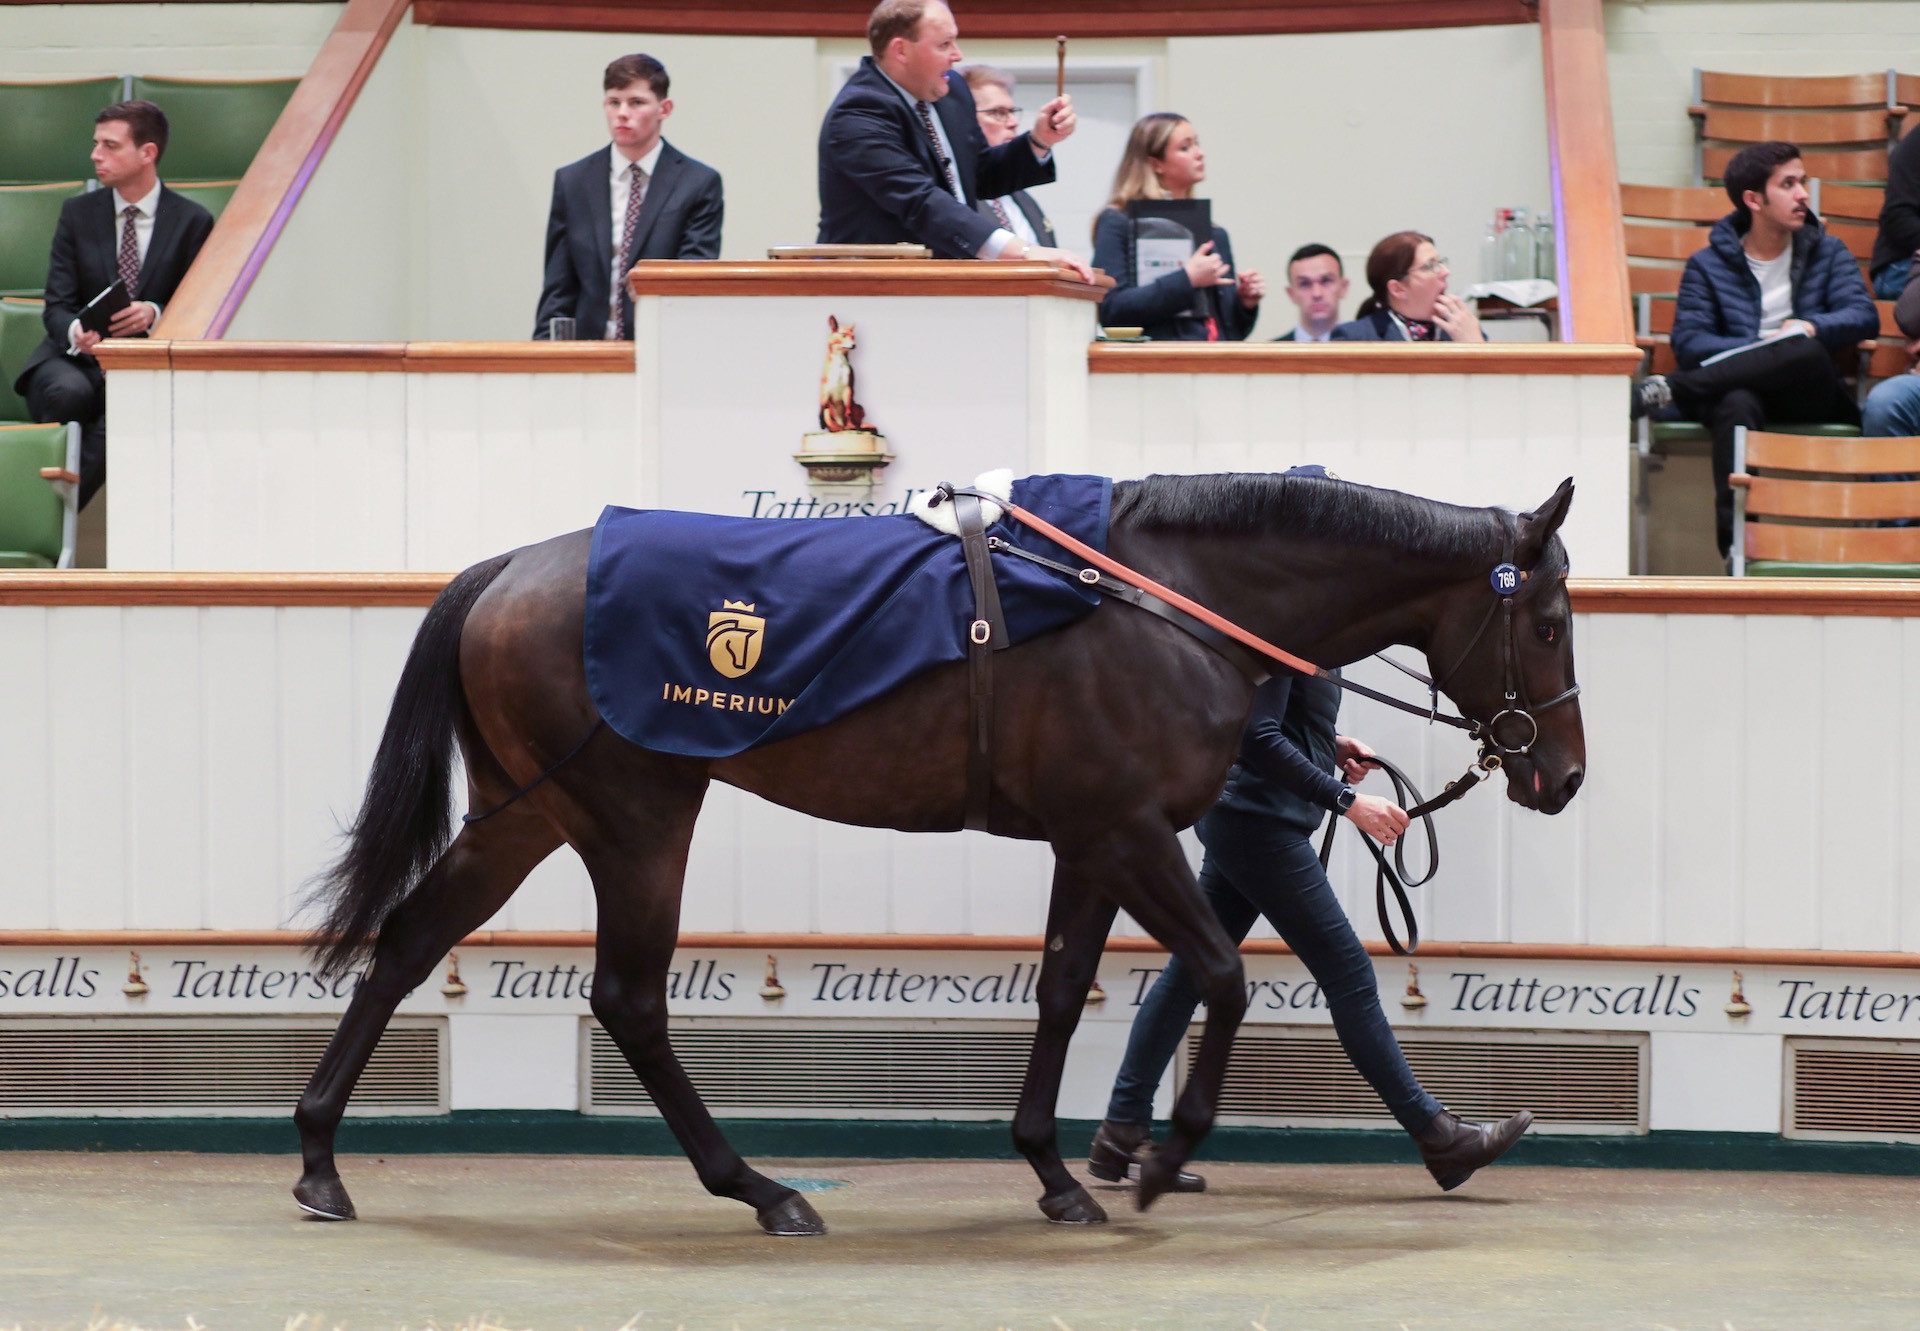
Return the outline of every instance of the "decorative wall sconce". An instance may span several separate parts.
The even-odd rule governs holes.
[[[128,977],[122,988],[123,994],[130,998],[140,998],[148,995],[149,987],[144,980],[141,969],[140,954],[136,951],[130,951],[130,967]]]
[[[767,970],[759,994],[765,1001],[778,1001],[784,998],[787,992],[781,983],[777,971],[777,957],[771,953],[767,957]]]
[[[1400,1001],[1403,1008],[1412,1011],[1423,1009],[1429,1003],[1419,987],[1417,966],[1409,964],[1407,981],[1405,993]]]
[[[1732,985],[1730,998],[1724,1010],[1730,1018],[1740,1019],[1749,1016],[1753,1010],[1743,995],[1743,978],[1740,971],[1736,970],[1732,974]]]
[[[463,998],[469,990],[461,978],[457,952],[451,952],[448,958],[448,969],[440,992],[449,999]]]

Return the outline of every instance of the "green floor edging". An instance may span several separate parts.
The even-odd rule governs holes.
[[[1511,1162],[1525,1165],[1920,1175],[1920,1146],[1896,1143],[1807,1141],[1760,1133],[1666,1131],[1634,1136],[1529,1135],[1510,1154]],[[658,1119],[595,1116],[563,1111],[460,1111],[441,1116],[348,1119],[337,1144],[347,1154],[538,1154],[675,1156],[679,1147]],[[754,1157],[1016,1159],[1005,1121],[730,1120],[721,1123],[737,1150]],[[0,1118],[0,1150],[79,1151],[163,1151],[297,1155],[299,1142],[289,1118]],[[1300,1129],[1221,1127],[1204,1143],[1199,1159],[1263,1163],[1411,1163],[1418,1159],[1405,1136],[1394,1130]],[[1061,1120],[1061,1144],[1068,1158],[1083,1157],[1096,1124],[1083,1120]]]

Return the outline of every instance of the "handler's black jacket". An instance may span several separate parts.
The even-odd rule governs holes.
[[[1343,783],[1335,776],[1335,729],[1341,690],[1329,681],[1304,676],[1278,675],[1258,688],[1236,761],[1214,811],[1257,816],[1275,833],[1305,837],[1315,832],[1325,812],[1333,811]]]

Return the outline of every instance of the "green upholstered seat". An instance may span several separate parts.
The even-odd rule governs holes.
[[[84,191],[84,181],[71,180],[57,184],[0,186],[0,295],[37,295],[44,289],[52,243],[61,208],[66,200]]]
[[[217,219],[231,198],[240,181],[235,180],[184,182],[170,180],[166,183],[171,189],[204,207]]]
[[[43,303],[37,300],[0,299],[0,423],[25,423],[30,419],[24,399],[14,391],[13,382],[25,365],[26,361],[45,335],[42,321]]]
[[[170,142],[159,168],[163,179],[198,181],[238,180],[247,169],[298,84],[298,79],[246,80],[213,80],[135,77],[132,96],[156,103],[169,118]]]
[[[46,568],[71,566],[74,525],[73,487],[41,477],[41,468],[74,469],[77,465],[78,431],[65,425],[0,425],[0,568]]]
[[[73,81],[45,82],[0,82],[0,183],[41,183],[71,180],[89,175],[94,117],[102,108],[122,99],[123,78],[117,76]]]
[[[1890,563],[1814,563],[1791,561],[1748,561],[1743,568],[1746,577],[1824,577],[1910,579],[1920,578],[1920,564]]]

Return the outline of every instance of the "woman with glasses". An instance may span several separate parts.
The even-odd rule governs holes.
[[[1182,264],[1143,282],[1136,263],[1135,222],[1126,209],[1137,200],[1192,199],[1195,186],[1205,179],[1205,157],[1192,124],[1173,112],[1157,112],[1140,119],[1131,130],[1106,206],[1095,221],[1093,263],[1117,282],[1100,305],[1102,326],[1140,327],[1154,340],[1243,341],[1252,330],[1265,289],[1264,277],[1251,270],[1235,275],[1228,233],[1218,225]]]
[[[1448,261],[1439,255],[1431,237],[1415,231],[1398,231],[1375,245],[1365,267],[1371,293],[1360,307],[1356,318],[1333,329],[1332,340],[1373,341],[1445,341],[1484,342],[1486,338],[1472,307],[1447,291]]]

